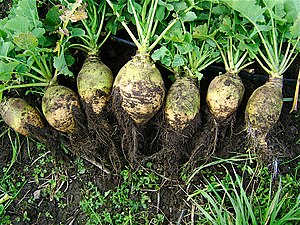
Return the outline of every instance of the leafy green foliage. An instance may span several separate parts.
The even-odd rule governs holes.
[[[9,31],[5,34],[11,36],[13,36],[12,37],[19,34],[20,33],[26,33],[26,32],[34,30],[36,28],[42,27],[42,23],[39,19],[38,13],[35,0],[20,0],[16,6],[12,8],[9,17],[6,19],[4,19],[2,24],[6,31]]]
[[[100,49],[109,37],[112,32],[115,32],[114,28],[110,27],[112,25],[109,25],[110,21],[111,14],[109,14],[105,1],[98,3],[93,0],[84,0],[83,3],[87,5],[85,9],[88,17],[81,21],[82,25],[76,24],[78,25],[70,28],[70,35],[65,42],[71,42],[68,48],[76,48],[83,51],[87,54],[93,55],[97,55]],[[108,20],[108,25],[104,26],[104,25]],[[77,38],[74,40],[72,39]]]
[[[252,43],[258,47],[255,49],[251,48],[251,45],[244,45],[247,49],[256,59],[265,71],[271,76],[280,78],[296,57],[299,51],[299,43],[300,39],[299,32],[299,1],[293,0],[271,1],[264,0],[258,2],[254,0],[245,2],[236,0],[221,0],[241,15],[241,18],[237,18],[242,26],[246,27],[249,22],[252,26],[249,37],[253,38]],[[283,43],[289,43],[284,53]]]
[[[243,15],[244,16],[255,23],[261,22],[261,23],[265,22],[264,15],[266,9],[261,7],[262,6],[257,5],[255,0],[244,1],[236,0],[227,0],[229,1],[225,1],[229,6],[237,11],[242,13]]]
[[[107,0],[108,5],[109,4],[117,18],[117,19],[125,29],[138,49],[142,53],[146,53],[152,51],[155,47],[161,40],[167,31],[168,32],[177,22],[180,17],[183,21],[192,21],[196,19],[196,14],[189,10],[195,5],[189,6],[185,3],[178,4],[178,1],[167,1],[165,2],[157,0],[146,0],[136,1],[132,0],[115,2],[110,0]],[[135,25],[137,33],[137,38],[126,24],[130,22]],[[176,13],[172,13],[174,10]]]
[[[25,50],[35,50],[38,46],[38,39],[32,34],[34,33],[20,33],[19,35],[13,38],[13,41],[20,49]]]
[[[210,4],[203,7],[203,13],[209,16],[207,20],[202,24],[198,24],[193,31],[193,38],[201,40],[205,40],[207,43],[213,47],[216,47],[221,56],[221,60],[224,64],[226,73],[237,74],[251,63],[247,62],[250,58],[247,54],[245,46],[252,40],[247,32],[247,26],[246,28],[241,25],[243,22],[238,20],[239,19],[234,11],[225,5],[218,2],[219,3],[214,5],[212,1]]]
[[[72,76],[73,75],[71,71],[68,68],[67,64],[64,53],[59,56],[55,56],[54,59],[53,64],[55,69],[56,68],[59,72],[61,74]]]
[[[154,61],[159,61],[159,62],[177,75],[182,76],[189,76],[201,80],[202,76],[203,76],[201,72],[203,70],[218,59],[218,54],[215,50],[214,46],[209,45],[206,41],[207,36],[208,28],[207,24],[195,26],[199,23],[198,18],[196,13],[190,10],[189,13],[186,13],[180,18],[178,24],[181,26],[172,29],[164,35],[162,42],[160,43],[161,47],[154,51],[151,56]],[[202,40],[201,38],[195,39],[195,32],[201,32],[205,32],[204,38]],[[180,9],[186,10],[188,6],[184,5],[185,6],[180,5]],[[205,28],[200,30],[200,28]]]
[[[15,87],[22,87],[21,83],[34,83],[42,81],[44,83],[52,77],[50,66],[51,62],[50,58],[49,58],[51,50],[43,46],[46,42],[45,30],[42,23],[39,18],[37,10],[36,1],[32,0],[20,0],[12,9],[10,15],[6,18],[0,21],[0,30],[1,35],[0,39],[3,44],[0,48],[0,56],[2,68],[0,71],[0,81],[4,82],[3,89],[0,91],[8,90]],[[40,86],[44,86],[42,83]]]
[[[0,21],[0,41],[2,45],[0,47],[0,80],[3,84],[0,86],[1,98],[3,92],[11,89],[24,88],[31,88],[32,92],[36,92],[32,88],[47,86],[49,83],[56,82],[58,74],[73,76],[72,72],[68,68],[74,61],[73,57],[65,50],[68,44],[68,38],[64,38],[66,35],[73,34],[77,36],[85,34],[81,29],[75,29],[69,32],[68,27],[69,21],[77,21],[85,18],[85,14],[80,3],[71,3],[65,2],[67,6],[62,6],[60,10],[57,6],[52,7],[47,14],[44,20],[40,19],[38,14],[37,3],[35,0],[20,0],[12,9],[8,17]]]

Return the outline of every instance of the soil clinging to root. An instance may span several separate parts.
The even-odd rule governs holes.
[[[157,134],[155,138],[151,141],[156,143],[157,148],[155,148],[149,156],[149,154],[142,159],[142,164],[145,165],[149,162],[153,163],[153,168],[155,169],[165,177],[172,179],[178,179],[180,170],[184,164],[189,160],[191,153],[191,149],[193,149],[194,145],[193,141],[195,134],[199,132],[201,125],[201,117],[198,113],[193,120],[189,122],[187,126],[183,129],[179,131],[172,129],[166,122],[156,121],[156,124],[162,123],[163,125],[157,130]]]
[[[112,168],[115,172],[119,171],[124,163],[119,150],[120,148],[120,142],[119,138],[120,134],[117,127],[113,113],[111,109],[111,102],[103,109],[101,113],[96,113],[93,109],[92,104],[87,103],[83,103],[83,104],[87,118],[87,128],[89,137],[94,140],[93,146],[96,147],[96,152],[98,152],[99,156],[109,162]]]
[[[113,110],[115,114],[119,127],[121,134],[121,150],[123,154],[124,159],[129,163],[132,168],[136,168],[139,163],[139,159],[141,158],[141,150],[143,147],[144,140],[143,131],[143,126],[137,126],[135,123],[127,113],[122,107],[122,97],[118,89],[119,88],[113,88],[112,94],[113,98],[112,103],[113,101]]]

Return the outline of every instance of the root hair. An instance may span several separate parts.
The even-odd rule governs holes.
[[[129,164],[132,168],[136,168],[140,164],[140,160],[142,157],[141,150],[144,148],[143,143],[145,142],[143,132],[144,132],[144,128],[135,124],[134,122],[122,107],[121,105],[122,101],[122,96],[121,96],[118,88],[113,88],[112,95],[113,96],[112,103],[112,108],[120,128],[121,136],[121,148],[123,155],[125,159]]]

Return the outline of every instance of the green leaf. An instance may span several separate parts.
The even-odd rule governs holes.
[[[192,43],[193,39],[193,37],[191,33],[185,33],[184,36],[184,42],[187,43]]]
[[[65,59],[64,54],[62,54],[59,56],[54,57],[54,67],[58,70],[59,74],[61,74],[71,76],[73,75],[71,71],[69,70]]]
[[[156,50],[152,53],[151,58],[155,61],[159,61],[164,65],[168,67],[170,66],[172,61],[171,58],[171,54],[169,50],[169,49],[164,46],[162,46],[162,47]]]
[[[173,3],[174,9],[176,11],[182,11],[186,9],[187,9],[187,5],[184,1],[181,1]]]
[[[279,1],[281,4],[283,3],[282,0],[274,0],[276,1],[272,0],[273,1],[267,0],[263,0],[264,5],[269,9],[272,10],[276,4],[278,4]]]
[[[106,29],[112,33],[114,35],[115,35],[118,29],[118,23],[115,22],[117,21],[113,19],[109,19],[111,20],[108,20],[106,25]]]
[[[174,43],[174,45],[180,53],[181,54],[183,55],[188,53],[192,51],[193,51],[194,48],[192,44],[185,42],[183,43]]]
[[[10,33],[5,26],[6,22],[7,24],[8,18],[8,17],[5,18],[0,20],[0,37],[2,38],[6,38],[9,34],[10,36]]]
[[[263,22],[261,23],[265,22],[264,13],[266,9],[267,8],[263,8],[255,3],[258,1],[254,0],[245,0],[247,1],[241,0],[222,0],[220,1],[224,2],[230,7],[235,10],[239,12],[248,19],[252,21],[254,23]]]
[[[227,15],[229,13],[229,9],[225,6],[221,4],[218,4],[218,5],[212,8],[212,13],[215,15]]]
[[[65,54],[65,57],[66,63],[68,66],[72,66],[75,62],[75,59],[71,53],[67,53],[69,54]]]
[[[229,16],[225,16],[223,19],[222,23],[220,25],[219,30],[224,33],[228,36],[232,36],[234,35],[233,32],[232,21],[230,17]]]
[[[28,18],[22,16],[18,16],[16,17],[11,19],[6,22],[5,26],[8,30],[13,31],[14,34],[18,35],[20,33],[25,33],[31,31],[34,27],[33,25]]]
[[[275,5],[274,15],[273,15],[275,20],[277,21],[281,21],[285,23],[286,23],[286,19],[284,17],[286,16],[286,12],[284,6],[284,2],[287,0],[282,0],[276,3],[280,3]]]
[[[196,71],[195,74],[195,75],[199,81],[203,78],[203,74],[200,72]]]
[[[75,37],[79,37],[85,35],[85,31],[83,29],[79,28],[74,28],[70,30],[71,32],[71,36]]]
[[[5,63],[1,61],[0,62],[0,80],[4,82],[6,82],[10,80],[11,78],[11,76],[14,70],[18,65],[20,63],[16,62],[13,62]]]
[[[140,14],[142,10],[142,6],[133,0],[132,0],[132,4],[134,8],[138,15],[139,14]],[[128,3],[128,12],[131,14],[133,14],[133,10],[131,6],[132,5]]]
[[[155,20],[157,20],[161,22],[162,21],[165,19],[165,7],[161,6],[158,6],[155,14]]]
[[[185,65],[185,60],[183,56],[179,54],[175,54],[174,57],[172,64],[172,67],[177,67]]]
[[[181,43],[184,39],[184,37],[183,32],[181,28],[182,28],[181,23],[180,25],[179,23],[180,27],[176,29],[174,29],[167,34],[165,38],[165,40],[169,40],[173,42],[176,42]]]
[[[171,56],[170,55],[166,55],[165,57],[161,59],[161,63],[166,66],[169,67],[170,67],[172,60],[171,61]]]
[[[267,32],[272,30],[272,26],[268,25],[257,25],[258,29],[262,32]]]
[[[14,47],[13,43],[9,42],[4,42],[3,40],[1,41],[0,42],[0,55],[3,56],[8,56],[8,54]]]
[[[164,2],[160,0],[159,0],[158,4],[161,6],[165,7],[168,11],[170,11],[174,10],[174,6],[171,4]]]
[[[30,20],[34,25],[36,27],[42,26],[42,24],[40,20],[39,22],[39,17],[36,4],[38,2],[35,0],[21,0],[18,2],[18,6],[15,11],[16,15],[21,15],[25,17],[30,19]]]
[[[16,73],[23,73],[30,72],[30,70],[31,70],[29,66],[31,65],[29,63],[28,66],[27,65],[19,64],[16,68]],[[32,61],[32,63],[30,62],[32,65],[33,63]]]
[[[20,33],[25,33],[35,28],[42,27],[42,22],[38,20],[40,19],[39,18],[36,5],[36,0],[19,0],[18,3],[13,6],[8,17],[3,20],[1,20],[0,28],[1,32],[1,36],[3,37],[3,35],[11,37],[19,34]]]
[[[43,28],[36,28],[32,30],[32,34],[37,38],[41,38],[45,33],[45,29]]]
[[[158,61],[165,57],[169,51],[165,46],[162,46],[162,47],[156,50],[152,53],[151,57],[154,61]]]
[[[198,25],[194,30],[193,34],[193,38],[199,39],[202,40],[206,39],[208,36],[208,27],[206,23],[202,25]]]
[[[182,16],[181,20],[184,22],[191,22],[197,19],[197,15],[193,12],[190,11],[188,12],[184,15]]]
[[[296,19],[294,23],[290,28],[290,32],[292,36],[297,37],[299,37],[300,35],[300,13],[299,13],[297,18]]]
[[[287,13],[286,18],[288,22],[288,23],[292,23],[299,17],[300,9],[300,1],[298,0],[285,0],[285,4],[284,6],[286,13]]]
[[[55,31],[57,27],[61,22],[60,15],[61,15],[58,7],[57,6],[53,6],[48,12],[44,21],[45,25],[46,25],[46,29],[49,31]]]
[[[13,40],[16,45],[20,48],[24,50],[34,50],[38,45],[38,39],[31,33],[22,33],[13,39]]]

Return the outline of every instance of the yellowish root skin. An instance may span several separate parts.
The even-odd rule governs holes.
[[[208,88],[206,99],[208,106],[210,111],[216,119],[218,121],[225,120],[231,115],[236,112],[242,100],[244,93],[245,89],[242,81],[237,74],[223,74],[214,78],[211,82]]]
[[[7,123],[12,129],[21,134],[25,136],[29,136],[30,135],[30,131],[28,129],[28,125],[29,125],[34,128],[34,127],[39,128],[44,128],[45,126],[44,122],[41,115],[38,111],[38,110],[33,107],[26,102],[25,100],[18,98],[10,98],[2,104],[1,115],[5,123]]]
[[[200,95],[199,90],[192,79],[185,77],[181,78],[178,78],[173,84],[167,93],[166,102],[164,110],[165,114],[165,119],[167,123],[173,130],[178,131],[182,130],[187,127],[192,120],[196,117],[200,110]]]
[[[128,62],[122,67],[117,76],[113,85],[114,89],[118,90],[122,98],[121,106],[124,110],[132,119],[135,123],[140,125],[144,124],[150,120],[158,111],[161,107],[163,103],[165,92],[164,83],[161,75],[159,71],[156,67],[151,61],[149,55],[141,55],[137,54]]]
[[[73,114],[75,109],[79,109],[80,107],[79,99],[75,92],[68,88],[60,85],[55,85],[57,86],[52,86],[47,89],[44,94],[42,101],[42,109],[45,117],[51,126],[59,131],[69,133],[74,133],[77,129],[75,119]]]
[[[262,86],[256,89],[252,94],[249,99],[246,107],[245,116],[246,125],[248,133],[250,136],[258,141],[263,143],[267,135],[272,128],[278,121],[280,116],[283,103],[282,96],[282,79],[274,79],[269,80]]]
[[[99,114],[101,113],[107,104],[111,91],[113,83],[113,75],[111,70],[96,57],[88,57],[79,73],[77,78],[77,82],[78,92],[81,99],[85,104],[89,104],[91,106],[94,113]]]

